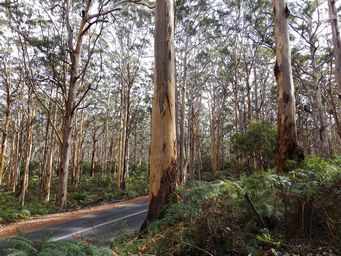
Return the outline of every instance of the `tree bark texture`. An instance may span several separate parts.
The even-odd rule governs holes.
[[[150,187],[149,196],[150,200],[148,213],[147,222],[160,218],[166,205],[170,202],[172,192],[176,186],[177,166],[176,124],[175,111],[175,63],[174,40],[174,0],[157,0],[155,14],[156,21],[155,40],[155,73],[154,92],[152,114],[152,129],[150,171]]]
[[[275,74],[278,88],[278,109],[277,132],[277,150],[276,154],[277,166],[277,171],[282,172],[286,171],[285,164],[286,160],[294,160],[299,161],[305,158],[302,150],[298,144],[297,137],[296,116],[296,112],[294,88],[291,64],[291,53],[289,45],[288,22],[288,18],[290,14],[286,0],[273,0],[274,7],[275,29],[276,55]]]

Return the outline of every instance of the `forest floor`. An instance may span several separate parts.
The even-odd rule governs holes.
[[[52,225],[61,223],[88,215],[116,208],[120,208],[139,203],[146,201],[147,196],[142,196],[131,200],[123,201],[116,203],[106,203],[102,205],[94,206],[87,207],[79,210],[54,214],[43,216],[39,216],[33,217],[28,220],[21,221],[14,223],[0,225],[0,239],[10,237],[18,234],[19,233],[25,233],[41,229]]]

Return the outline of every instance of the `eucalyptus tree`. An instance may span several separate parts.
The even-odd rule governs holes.
[[[23,90],[24,92],[21,99],[25,107],[23,107],[24,116],[23,120],[25,143],[20,153],[21,157],[21,163],[17,165],[18,167],[17,171],[13,169],[12,170],[20,174],[19,201],[22,206],[25,204],[25,196],[28,189],[30,163],[32,158],[33,144],[33,126],[37,108],[33,96],[33,89],[32,89],[39,79],[38,73],[39,67],[36,63],[38,59],[36,49],[30,48],[28,40],[33,32],[35,23],[33,18],[37,11],[32,4],[26,3],[14,3],[13,6],[7,8],[6,13],[7,18],[11,21],[8,25],[12,34],[16,37],[16,45],[15,43],[17,57],[18,55],[21,60],[19,67],[20,73],[22,73],[23,85],[24,86]],[[18,172],[20,168],[22,171]]]
[[[155,19],[155,73],[154,92],[152,110],[152,127],[151,150],[150,168],[149,191],[149,195],[150,201],[146,224],[160,217],[166,205],[170,202],[172,193],[176,187],[177,163],[176,128],[175,107],[175,62],[174,39],[174,0],[156,0]]]
[[[3,54],[1,57],[1,63],[2,63],[0,71],[1,83],[1,89],[5,96],[3,107],[4,111],[3,124],[0,129],[2,134],[1,140],[0,153],[0,186],[1,186],[3,179],[6,158],[8,138],[11,119],[13,103],[15,100],[17,93],[21,90],[22,84],[22,77],[20,72],[15,72],[16,68],[18,70],[17,62],[13,63],[12,58],[9,58],[10,53],[10,49],[3,49]]]
[[[186,98],[189,103],[188,97],[191,96],[187,93],[187,89],[189,68],[200,48],[207,44],[209,36],[207,29],[213,26],[211,24],[219,22],[214,18],[217,11],[217,6],[221,4],[216,1],[191,1],[185,0],[183,1],[178,1],[176,5],[176,34],[175,38],[176,42],[177,64],[177,130],[179,157],[179,173],[178,177],[180,182],[185,182],[188,177],[187,171],[188,146],[186,132]]]
[[[149,66],[143,59],[148,55],[150,30],[151,18],[151,13],[148,8],[132,5],[124,7],[120,14],[116,16],[116,21],[110,33],[108,31],[108,42],[115,47],[109,51],[108,55],[111,59],[110,64],[112,68],[111,74],[116,78],[118,85],[118,89],[120,93],[119,112],[119,128],[118,139],[117,156],[116,160],[117,164],[117,187],[124,190],[129,168],[129,151],[130,139],[133,126],[136,122],[135,118],[135,107],[140,104],[141,97],[142,93],[141,89],[145,75],[149,72],[144,66]]]
[[[299,73],[295,77],[307,91],[311,113],[315,128],[313,147],[317,149],[317,154],[326,156],[329,155],[328,134],[328,124],[326,111],[323,96],[325,86],[323,76],[327,75],[325,71],[328,64],[328,53],[319,38],[325,37],[326,25],[322,17],[324,17],[322,5],[323,1],[316,0],[312,1],[304,1],[292,6],[292,11],[294,14],[294,18],[291,23],[291,26],[298,35],[298,41],[293,60],[294,59],[295,73]],[[305,62],[309,59],[309,63]]]
[[[332,34],[334,50],[335,64],[335,78],[337,86],[338,93],[339,109],[339,114],[338,119],[340,123],[341,121],[341,110],[340,112],[341,106],[341,40],[339,27],[339,23],[337,14],[336,1],[334,0],[328,0],[329,13],[331,26],[332,30]],[[338,129],[338,133],[341,139],[341,126],[339,123],[337,127]]]
[[[273,0],[274,9],[275,29],[276,53],[275,75],[278,88],[278,99],[277,144],[276,158],[277,162],[277,172],[283,172],[287,170],[285,165],[287,160],[302,160],[304,157],[303,151],[298,144],[297,138],[296,115],[295,97],[291,63],[291,52],[289,44],[288,19],[290,12],[287,5],[287,1]]]
[[[64,84],[61,88],[64,100],[63,105],[63,117],[61,135],[60,160],[60,177],[57,192],[57,206],[63,208],[66,206],[67,192],[67,185],[70,157],[73,120],[76,111],[89,91],[95,90],[102,77],[102,66],[92,66],[97,69],[97,76],[89,76],[88,69],[95,52],[96,45],[104,29],[104,23],[108,21],[105,17],[120,10],[119,6],[131,2],[137,2],[125,0],[112,2],[108,1],[98,1],[96,6],[92,0],[87,0],[79,6],[75,2],[73,5],[70,1],[66,1],[62,6],[58,5],[64,22],[66,35],[65,40],[69,55],[65,61],[68,63],[68,72],[66,76],[68,80],[68,84]],[[88,39],[87,47],[83,47],[83,42],[86,35]],[[80,11],[81,17],[77,16]]]

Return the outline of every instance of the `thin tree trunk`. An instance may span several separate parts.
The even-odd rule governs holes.
[[[191,180],[195,178],[195,165],[194,167],[195,161],[196,142],[196,118],[195,118],[193,102],[191,102],[190,121],[190,141],[189,145],[190,149],[189,168],[189,179]]]
[[[53,165],[54,151],[55,135],[53,130],[48,128],[47,127],[46,148],[46,157],[44,157],[44,172],[42,184],[42,197],[44,201],[48,202],[50,199],[51,182],[52,178]],[[47,116],[49,120],[51,118],[53,123],[56,123],[56,106],[53,106],[49,109],[51,109],[51,113]],[[47,122],[48,127],[50,127],[50,122],[48,119]]]
[[[79,182],[82,171],[83,155],[83,148],[85,137],[83,126],[84,121],[83,114],[83,110],[80,115],[79,135],[78,139],[77,150],[78,151],[77,154],[75,172],[75,183],[74,185],[76,188]]]
[[[19,174],[18,173],[19,168],[18,167],[20,155],[20,132],[21,119],[19,114],[18,117],[16,126],[14,133],[14,137],[12,143],[11,159],[10,168],[9,183],[8,181],[9,190],[13,192],[13,194],[16,190],[18,179]]]
[[[181,99],[181,108],[180,117],[179,142],[180,146],[179,151],[179,172],[180,180],[178,180],[182,183],[185,183],[187,178],[185,177],[189,174],[187,174],[187,164],[186,162],[187,158],[185,144],[185,140],[186,136],[185,131],[185,108],[186,108],[185,104],[187,85],[187,60],[188,48],[190,37],[188,33],[186,38],[185,45],[184,53],[183,70],[182,74],[181,93],[180,92]],[[186,32],[190,33],[190,30]],[[189,27],[188,30],[190,29]]]
[[[108,148],[109,132],[109,118],[110,112],[109,108],[110,100],[110,90],[108,90],[107,103],[107,108],[105,121],[104,128],[104,133],[103,150],[104,148],[103,157],[103,163],[102,170],[103,168],[104,177],[108,172],[109,152]]]
[[[77,175],[77,171],[78,163],[77,165],[78,158],[79,148],[78,150],[79,144],[79,139],[81,135],[80,135],[79,131],[79,127],[77,119],[78,119],[78,115],[76,113],[74,128],[73,148],[72,157],[72,166],[71,179],[71,183],[74,187],[76,185]]]
[[[214,110],[214,106],[212,106],[211,115],[211,158],[211,172],[213,177],[216,177],[218,172],[218,147],[217,142],[218,144],[217,137],[217,114],[215,108]]]
[[[128,90],[127,86],[124,81],[123,83],[122,81],[122,96],[121,101],[122,105],[121,116],[121,126],[120,131],[119,150],[118,165],[117,176],[117,187],[121,189],[122,190],[124,190],[125,186],[125,176],[126,168],[127,140],[127,136],[128,114]]]
[[[0,187],[2,184],[4,172],[5,160],[5,156],[7,148],[8,132],[10,120],[10,103],[7,99],[7,106],[5,112],[4,120],[4,124],[2,130],[2,138],[0,152]]]
[[[23,169],[21,188],[19,198],[19,202],[21,206],[24,206],[25,202],[25,196],[28,189],[29,174],[29,170],[32,152],[33,138],[33,124],[34,112],[33,107],[31,101],[32,94],[33,93],[29,92],[28,107],[27,105],[28,110],[26,124],[26,132],[25,136],[26,144],[25,151],[24,156],[25,154]]]
[[[329,11],[330,21],[331,21],[332,33],[334,49],[335,63],[335,77],[338,90],[338,94],[339,108],[341,108],[341,39],[340,35],[338,18],[335,3],[336,5],[336,0],[328,0]],[[339,111],[338,118],[340,121],[341,119],[341,111]],[[341,134],[339,131],[338,133],[341,139]]]

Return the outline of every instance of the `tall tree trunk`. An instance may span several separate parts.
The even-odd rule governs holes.
[[[15,192],[17,187],[18,180],[19,174],[18,172],[19,170],[18,166],[20,161],[20,153],[21,145],[20,141],[21,135],[21,129],[19,128],[21,125],[21,117],[19,113],[16,122],[16,127],[14,131],[14,137],[12,143],[10,170],[9,180],[8,185],[10,191]]]
[[[78,139],[77,148],[77,155],[75,169],[75,181],[74,185],[76,188],[79,182],[82,171],[83,155],[83,147],[85,139],[86,135],[85,137],[83,126],[84,126],[83,110],[80,115],[79,135]]]
[[[288,18],[290,14],[286,0],[273,0],[274,8],[276,52],[276,58],[275,73],[278,89],[278,112],[277,135],[277,150],[276,154],[277,166],[277,171],[282,172],[287,171],[285,167],[285,162],[288,160],[293,160],[300,161],[305,158],[303,152],[298,143],[297,139],[296,116],[296,112],[294,88],[291,64],[291,53],[289,45],[288,22]]]
[[[95,176],[95,158],[97,147],[96,148],[97,140],[97,128],[94,120],[93,122],[94,124],[92,136],[92,142],[91,159],[90,172],[90,176],[93,177]]]
[[[28,108],[26,124],[26,132],[25,136],[26,144],[24,156],[23,174],[22,177],[21,188],[19,198],[19,202],[21,206],[24,206],[25,202],[25,196],[28,189],[29,174],[29,170],[32,152],[33,138],[33,124],[34,112],[33,107],[31,103],[32,92],[29,92],[28,106],[26,107]]]
[[[109,108],[110,102],[110,90],[108,90],[107,103],[107,108],[105,121],[104,128],[104,132],[103,151],[103,163],[102,167],[104,176],[106,176],[109,170],[108,171],[109,153],[108,147],[109,135],[109,120],[110,112]]]
[[[327,120],[325,108],[322,101],[322,97],[321,90],[319,82],[318,73],[318,71],[316,67],[315,59],[313,55],[313,51],[312,53],[312,57],[313,79],[313,83],[315,91],[315,96],[317,108],[318,123],[317,130],[318,128],[317,136],[318,136],[317,140],[319,144],[318,146],[319,154],[323,156],[329,156],[329,149],[327,133],[327,129],[328,125]]]
[[[73,42],[73,32],[70,23],[70,19],[69,15],[71,7],[71,1],[67,0],[65,6],[66,25],[68,33],[68,48],[71,62],[69,84],[66,94],[65,105],[62,127],[62,139],[60,149],[59,182],[57,188],[57,196],[56,205],[60,208],[65,208],[67,200],[67,184],[68,180],[71,146],[72,130],[76,99],[76,91],[79,77],[78,72],[81,49],[84,35],[86,31],[86,26],[88,22],[87,17],[91,4],[91,0],[87,0],[83,16],[79,28],[75,48]]]
[[[211,115],[211,130],[210,134],[211,138],[211,172],[213,177],[216,177],[218,172],[218,143],[217,139],[218,135],[217,115],[216,111],[214,108],[214,106],[212,106]]]
[[[10,87],[11,89],[11,74],[7,74],[12,71],[11,70],[7,70],[7,66],[5,63],[6,67],[6,72],[5,76],[7,76],[7,78],[5,81],[6,103],[6,107],[4,115],[4,121],[3,126],[1,130],[2,134],[2,137],[0,151],[0,188],[1,186],[3,181],[5,162],[5,157],[7,149],[8,135],[10,120],[11,109],[13,100],[11,94]]]
[[[47,155],[46,164],[45,178],[44,185],[42,193],[43,197],[43,200],[47,202],[50,200],[51,184],[53,172],[53,164],[55,149],[54,145],[55,141],[55,137],[53,131],[50,135],[49,140],[50,145],[49,146]]]
[[[315,100],[317,111],[314,111],[316,123],[316,140],[318,144],[316,145],[319,155],[326,156],[330,156],[327,133],[328,124],[327,120],[326,111],[322,101],[321,87],[319,81],[319,72],[317,67],[316,58],[316,52],[317,48],[314,43],[317,41],[316,34],[313,30],[312,20],[309,24],[308,30],[310,45],[309,49],[310,51],[311,64],[312,68],[313,86],[315,90]]]
[[[181,89],[180,94],[181,98],[180,109],[180,115],[179,144],[180,144],[179,151],[179,181],[182,183],[186,182],[187,170],[187,165],[186,161],[187,161],[186,147],[185,138],[186,138],[185,131],[185,108],[186,108],[185,104],[187,85],[187,60],[188,48],[190,37],[189,32],[190,34],[190,28],[189,26],[187,33],[185,44],[184,55],[183,67]]]
[[[155,21],[156,25],[155,36],[155,77],[154,92],[152,114],[152,129],[151,150],[149,192],[149,196],[150,200],[148,214],[146,223],[161,217],[162,212],[171,199],[171,195],[176,186],[177,164],[176,128],[175,107],[175,62],[174,39],[174,0],[156,0]]]
[[[59,208],[65,208],[67,200],[67,186],[69,170],[70,155],[71,149],[72,126],[73,122],[73,110],[72,112],[73,105],[73,101],[75,94],[74,88],[72,89],[70,84],[69,98],[66,107],[67,107],[66,112],[63,118],[62,131],[62,141],[60,149],[60,160],[59,181],[57,189],[57,198],[56,203]]]
[[[190,146],[190,151],[189,156],[190,154],[189,161],[189,179],[191,180],[195,178],[195,165],[194,167],[195,161],[196,141],[196,119],[194,111],[193,101],[191,101],[190,112],[190,131],[189,133],[190,137],[189,148]]]
[[[327,91],[328,91],[329,96],[330,100],[329,105],[331,109],[333,118],[334,118],[335,123],[336,127],[336,131],[339,137],[340,140],[341,138],[341,123],[339,118],[336,104],[334,100],[333,85],[332,87],[331,77],[331,73],[329,76],[329,81],[328,83],[329,87]],[[330,70],[332,70],[332,63],[331,66]]]
[[[78,115],[76,113],[74,128],[73,148],[72,157],[72,163],[71,180],[71,184],[76,187],[77,181],[77,171],[78,163],[77,163],[79,156],[78,158],[79,148],[78,150],[79,144],[79,140],[81,135],[79,129],[78,119]]]
[[[338,91],[339,108],[341,108],[341,41],[339,29],[339,25],[336,8],[335,3],[336,5],[336,0],[328,0],[329,11],[330,21],[331,21],[332,33],[334,49],[335,63],[335,77],[337,85]],[[338,119],[341,120],[341,111],[339,111]],[[341,134],[339,133],[338,133],[340,137],[341,139]]]
[[[51,111],[52,112],[48,114],[46,138],[46,152],[44,158],[44,165],[42,181],[42,199],[47,202],[50,200],[50,193],[52,176],[53,168],[53,162],[55,147],[54,149],[55,137],[54,131],[51,129],[50,124],[50,120],[51,118],[53,123],[56,123],[56,106],[52,106],[51,108],[50,106]],[[50,105],[51,106],[52,102]]]
[[[119,142],[118,166],[117,175],[117,187],[124,191],[125,187],[125,183],[126,163],[127,155],[126,157],[127,151],[127,137],[128,115],[128,109],[129,97],[128,99],[129,94],[127,86],[123,80],[122,85],[122,91],[121,102],[122,106],[121,113],[121,120]]]
[[[11,101],[7,100],[7,104],[5,112],[4,120],[4,124],[1,130],[2,132],[2,136],[0,152],[0,187],[2,184],[4,172],[5,160],[5,156],[7,148],[8,132],[10,120],[10,102]]]

